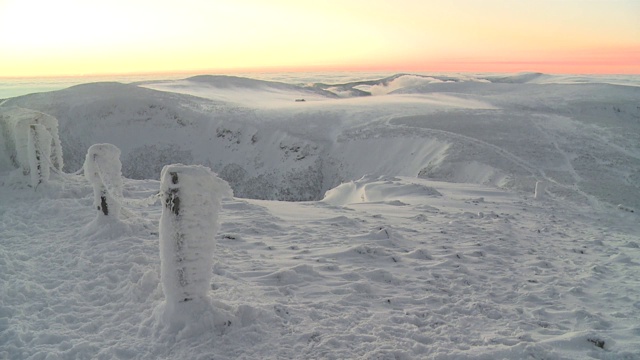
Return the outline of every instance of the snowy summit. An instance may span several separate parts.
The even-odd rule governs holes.
[[[331,83],[296,84],[227,76],[208,76],[134,83],[95,83],[0,100],[0,359],[640,359],[640,83],[619,84],[596,77],[534,74],[492,76],[400,74],[382,79]]]

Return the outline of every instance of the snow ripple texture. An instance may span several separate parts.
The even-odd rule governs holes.
[[[536,200],[481,186],[430,182],[413,178],[359,179],[352,194],[341,188],[342,203],[334,192],[330,202],[291,203],[236,199],[223,201],[209,293],[217,312],[213,318],[192,316],[192,323],[181,331],[158,333],[154,310],[165,301],[160,282],[158,235],[161,205],[130,210],[140,218],[124,218],[122,224],[88,234],[85,229],[95,216],[90,185],[33,195],[32,190],[2,191],[0,273],[3,291],[0,309],[0,358],[29,359],[281,358],[334,358],[473,359],[477,358],[638,359],[640,330],[636,320],[640,315],[637,274],[640,255],[637,217],[631,213],[600,214],[566,203]],[[129,196],[143,198],[160,187],[157,181],[125,181],[124,190]],[[356,195],[364,188],[375,189],[375,201],[361,201]]]

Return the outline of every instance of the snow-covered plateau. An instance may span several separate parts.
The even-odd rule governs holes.
[[[640,82],[597,78],[530,74],[481,76],[400,74],[386,78],[335,84],[296,84],[227,76],[198,76],[180,80],[84,84],[61,90],[0,100],[0,359],[638,359],[640,353]],[[212,279],[205,302],[184,303],[173,313],[182,320],[169,325],[163,316],[167,303],[162,281],[160,239],[164,205],[156,201],[163,167],[170,164],[205,165],[229,183],[235,197],[225,195],[212,218],[216,224],[188,225],[199,234],[216,231],[213,258],[196,260],[211,270],[198,279]],[[93,144],[113,144],[123,178],[110,180],[118,189],[119,220],[102,222],[94,204],[101,198],[85,161]],[[65,172],[52,168],[49,181],[35,186],[21,164],[31,143],[12,133],[11,125],[35,117],[54,131],[52,161]],[[229,189],[215,177],[215,189]]]

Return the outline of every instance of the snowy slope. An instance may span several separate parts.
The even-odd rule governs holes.
[[[89,145],[110,142],[121,150],[124,198],[143,200],[158,193],[161,167],[173,163],[208,165],[232,185],[236,198],[222,201],[210,293],[217,311],[194,310],[191,323],[182,328],[165,328],[159,314],[165,299],[160,282],[159,224],[162,205],[124,204],[121,223],[97,225],[92,188],[83,176],[52,173],[52,182],[34,189],[5,160],[0,175],[0,359],[347,359],[640,359],[640,219],[640,107],[640,87],[599,83],[598,78],[572,79],[541,74],[509,76],[421,75],[402,74],[384,79],[337,84],[304,86],[232,77],[206,77],[132,84],[106,83],[86,84],[55,92],[12,98],[0,105],[0,115],[26,107],[58,118],[66,173],[81,168]],[[548,184],[543,200],[532,199],[536,180]]]
[[[639,359],[640,350],[640,304],[638,272],[640,264],[640,228],[636,212],[606,213],[553,200],[541,201],[488,187],[427,181],[414,178],[365,178],[332,190],[323,202],[280,202],[240,199],[222,202],[210,294],[221,313],[213,323],[195,321],[183,330],[166,331],[153,312],[165,301],[160,284],[158,229],[161,207],[131,208],[122,225],[102,228],[89,226],[95,215],[90,186],[74,176],[61,185],[38,190],[0,186],[0,215],[2,303],[0,309],[0,357],[8,359],[277,359],[340,358],[399,359]],[[142,199],[158,191],[159,182],[126,180],[125,197]]]
[[[624,203],[632,207],[640,207],[640,110],[637,106],[640,87],[591,83],[566,85],[553,83],[551,75],[529,74],[507,77],[429,77],[400,74],[390,78],[333,85],[345,89],[378,87],[378,96],[359,96],[338,99],[316,86],[301,86],[224,76],[205,76],[173,81],[146,82],[138,85],[102,83],[77,86],[65,90],[10,99],[2,107],[21,106],[49,113],[59,119],[68,171],[79,168],[87,148],[93,143],[106,142],[115,144],[123,151],[123,175],[133,178],[156,178],[162,166],[173,162],[194,163],[209,166],[229,181],[239,196],[265,199],[312,200],[321,198],[325,191],[345,181],[356,179],[366,174],[415,176],[437,180],[486,184],[529,192],[537,180],[550,181],[552,193],[580,201],[600,200],[613,204]],[[356,148],[370,156],[353,153]],[[544,77],[545,84],[532,83]]]

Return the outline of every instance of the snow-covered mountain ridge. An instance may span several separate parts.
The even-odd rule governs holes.
[[[345,84],[302,86],[225,76],[202,76],[183,80],[148,82],[136,84],[100,83],[77,86],[64,90],[9,99],[2,107],[19,106],[45,112],[58,118],[67,171],[80,168],[87,148],[94,143],[111,142],[122,149],[123,175],[135,179],[156,178],[163,164],[182,162],[207,165],[230,182],[238,196],[263,199],[304,200],[320,199],[326,191],[345,181],[357,179],[366,174],[416,176],[437,180],[486,184],[530,192],[538,179],[550,182],[549,192],[583,201],[592,198],[614,204],[623,203],[636,208],[640,206],[640,109],[640,87],[599,84],[554,84],[550,75],[534,74],[497,78],[429,77],[404,74],[389,78]],[[341,96],[358,91],[356,97],[336,98],[331,89]]]

